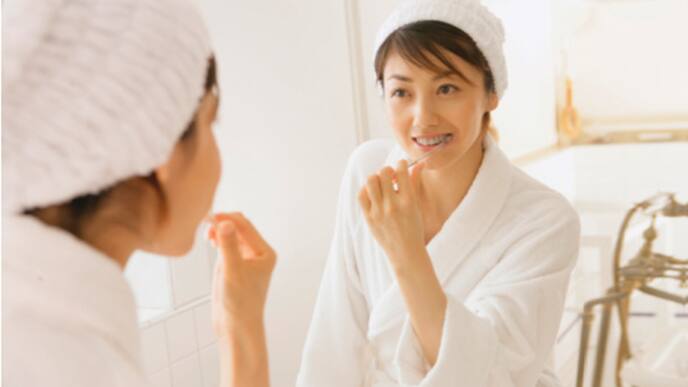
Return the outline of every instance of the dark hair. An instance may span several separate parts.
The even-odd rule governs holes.
[[[97,193],[93,194],[88,194],[77,197],[63,204],[60,209],[60,214],[57,226],[62,228],[79,238],[82,237],[82,225],[85,218],[95,213],[100,207],[106,198],[110,196],[119,183],[118,183]],[[208,61],[208,65],[204,85],[205,94],[212,92],[214,88],[218,88],[217,81],[216,61],[212,55]],[[155,174],[151,173],[152,174],[142,177],[143,181],[151,185],[164,203],[165,198],[163,194],[161,186]],[[184,131],[181,135],[179,141],[186,141],[193,137],[196,130],[196,114],[194,111],[194,115]],[[38,216],[43,208],[33,208],[23,211],[24,214],[29,215]],[[136,200],[138,196],[133,192],[129,192],[131,199]]]
[[[472,38],[462,30],[452,25],[437,20],[427,20],[411,23],[403,26],[391,33],[378,49],[374,62],[377,81],[384,87],[384,66],[390,54],[395,51],[405,60],[418,66],[438,73],[448,69],[465,79],[465,75],[453,65],[442,50],[445,50],[459,57],[483,72],[485,90],[489,92],[495,92],[494,79],[487,60]],[[446,68],[439,67],[432,59],[438,59]]]
[[[218,88],[217,79],[216,62],[214,57],[211,56],[209,59],[208,64],[204,86],[205,94],[212,92],[213,88]],[[195,112],[192,118],[185,131],[181,134],[180,140],[185,140],[195,131],[196,127]]]

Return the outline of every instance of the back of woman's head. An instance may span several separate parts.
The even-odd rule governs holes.
[[[61,1],[25,0],[4,4],[3,65],[3,209],[6,214],[32,213],[80,237],[83,232],[83,221],[90,217],[103,214],[137,228],[151,212],[157,222],[166,212],[166,191],[161,186],[159,168],[169,162],[175,150],[181,147],[187,156],[181,163],[189,165],[192,161],[199,107],[211,90],[216,89],[215,67],[205,26],[197,10],[186,0],[155,0]]]

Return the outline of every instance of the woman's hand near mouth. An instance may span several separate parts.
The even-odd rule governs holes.
[[[377,174],[370,176],[358,196],[366,221],[373,235],[385,252],[394,271],[408,310],[411,321],[428,363],[434,366],[440,346],[447,300],[436,275],[426,248],[424,225],[419,196],[423,163],[416,165],[409,175],[407,162],[403,160],[397,164],[397,168],[385,167]]]
[[[369,176],[366,185],[360,190],[358,198],[368,224],[375,238],[389,256],[394,266],[403,266],[405,258],[403,252],[416,251],[425,247],[423,220],[418,198],[418,193],[420,189],[420,177],[424,163],[417,164],[409,174],[407,160],[402,160],[397,165],[396,170],[390,167],[385,167],[379,173]]]
[[[208,237],[219,250],[220,254],[216,263],[213,285],[212,303],[213,327],[219,341],[221,386],[267,387],[269,383],[268,360],[263,317],[265,304],[272,272],[276,261],[276,254],[269,244],[265,241],[249,220],[239,213],[224,213],[212,216],[210,220],[212,225],[208,231]]]

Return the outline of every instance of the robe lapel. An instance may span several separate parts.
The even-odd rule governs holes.
[[[427,246],[435,271],[443,287],[451,279],[459,265],[467,258],[491,226],[505,203],[512,177],[512,164],[489,135],[485,139],[486,152],[481,166],[476,177],[465,198],[447,220],[438,233]],[[403,297],[395,279],[375,304],[370,313],[368,336],[372,338],[404,322],[407,314]],[[398,145],[387,159],[387,165],[395,165],[400,158],[406,156]],[[474,282],[466,289],[470,289],[479,281],[483,274],[476,275],[466,270],[466,281]]]

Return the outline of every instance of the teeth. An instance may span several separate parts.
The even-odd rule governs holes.
[[[446,141],[446,140],[450,138],[451,134],[445,134],[447,135],[442,135],[429,138],[422,138],[418,137],[414,140],[419,144],[425,146],[434,146]]]

